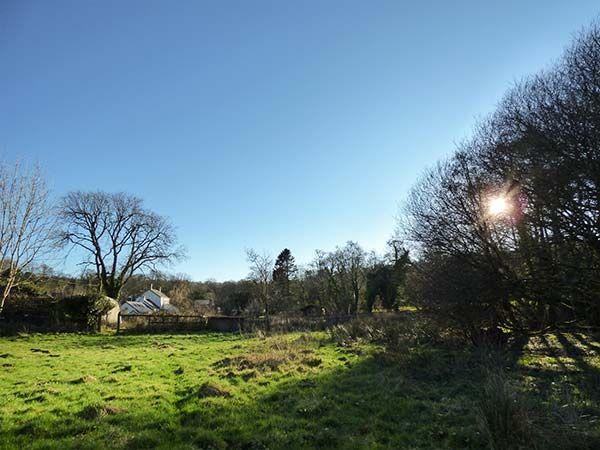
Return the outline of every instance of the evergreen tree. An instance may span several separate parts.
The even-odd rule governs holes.
[[[272,276],[275,294],[281,307],[287,306],[290,302],[291,294],[291,281],[297,270],[294,257],[292,255],[289,249],[286,248],[281,251],[276,260]]]

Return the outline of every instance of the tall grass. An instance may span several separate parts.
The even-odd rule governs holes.
[[[490,448],[498,450],[525,448],[536,448],[534,438],[535,434],[525,400],[521,397],[513,384],[499,370],[489,369],[482,387],[481,396],[478,403],[479,419],[481,431],[487,438]]]

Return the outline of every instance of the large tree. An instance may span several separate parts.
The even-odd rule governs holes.
[[[597,327],[600,322],[600,142],[600,25],[596,23],[579,35],[563,57],[551,68],[518,84],[509,91],[494,113],[477,127],[472,137],[464,142],[450,158],[426,173],[409,195],[403,228],[420,258],[413,281],[426,284],[412,292],[423,292],[415,299],[444,319],[450,317],[465,318],[467,309],[490,327],[498,326],[522,331],[541,330],[575,318]],[[456,295],[442,295],[449,286],[457,286]]]
[[[347,312],[357,314],[359,311],[360,301],[364,287],[366,283],[365,276],[365,269],[366,253],[358,243],[352,241],[348,241],[345,246],[336,250],[335,257],[340,275],[342,277],[344,284],[348,287],[351,294],[351,301]]]
[[[51,249],[51,240],[54,224],[54,220],[48,200],[48,192],[43,177],[38,169],[29,170],[21,165],[17,164],[13,166],[0,165],[0,314],[12,290],[24,281],[31,272],[32,265],[47,251]]]
[[[83,265],[91,268],[95,273],[100,292],[112,298],[118,298],[125,283],[137,272],[145,270],[156,270],[158,266],[172,262],[182,256],[182,250],[177,244],[173,226],[168,219],[144,208],[140,198],[123,193],[89,192],[76,191],[68,194],[61,201],[59,213],[63,225],[61,235],[63,242],[82,249],[86,255]]]
[[[379,298],[382,307],[389,310],[398,307],[398,297],[403,289],[410,261],[408,249],[404,248],[402,241],[392,239],[388,243],[389,251],[385,258],[381,259],[374,257],[372,259],[373,263],[366,275],[366,293],[365,297],[367,310],[372,312],[376,299]]]
[[[317,251],[309,276],[311,282],[314,286],[316,296],[319,300],[320,306],[330,311],[347,314],[358,313],[366,281],[365,275],[366,269],[366,253],[356,242],[348,241],[344,247],[338,247],[332,252]]]
[[[274,294],[279,303],[279,308],[284,309],[290,307],[291,299],[291,283],[293,278],[297,271],[295,260],[289,249],[285,248],[280,253],[276,259],[272,275],[274,286]]]

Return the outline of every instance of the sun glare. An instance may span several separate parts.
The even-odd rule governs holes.
[[[510,208],[509,202],[506,197],[502,196],[494,197],[489,201],[488,210],[491,215],[500,215],[506,213]]]

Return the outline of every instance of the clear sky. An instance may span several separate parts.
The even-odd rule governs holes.
[[[327,250],[352,239],[369,249],[381,250],[393,230],[398,209],[409,188],[424,169],[452,150],[454,142],[467,136],[477,116],[488,114],[514,80],[548,66],[568,43],[573,34],[599,15],[600,5],[597,1],[363,1],[340,0],[90,1],[0,0],[0,157],[38,162],[44,169],[56,197],[72,190],[126,191],[142,197],[148,207],[171,218],[190,257],[170,270],[187,273],[197,280],[241,278],[248,273],[243,249],[250,247],[276,254],[288,246],[299,262],[309,262],[317,248]],[[69,261],[58,269],[72,270]]]

